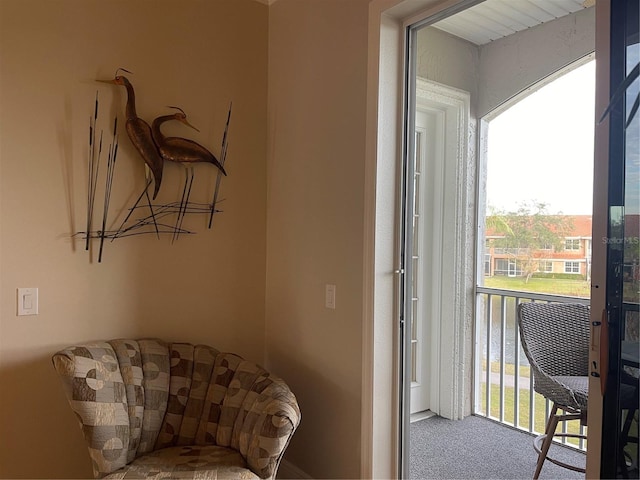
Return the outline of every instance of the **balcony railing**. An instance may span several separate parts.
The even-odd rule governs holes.
[[[521,345],[516,316],[517,304],[525,302],[557,302],[589,304],[588,298],[522,292],[477,286],[476,291],[476,309],[475,414],[485,416],[510,426],[536,434],[542,434],[551,409],[551,402],[533,391],[533,379],[528,362]],[[565,431],[584,434],[586,429],[577,420],[573,426],[571,422],[563,422]],[[583,440],[569,439],[563,438],[563,443],[582,449],[586,448]]]
[[[499,255],[512,255],[516,256],[527,255],[529,254],[530,250],[529,248],[506,248],[496,247],[493,251],[494,254]]]

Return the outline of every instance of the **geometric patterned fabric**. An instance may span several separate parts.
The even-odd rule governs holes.
[[[137,459],[126,467],[106,476],[107,479],[190,479],[199,478],[232,479],[260,479],[257,475],[247,468],[243,458],[237,451],[227,448],[216,446],[188,446],[184,447],[176,447],[164,448],[143,456]]]
[[[300,411],[295,397],[283,380],[234,354],[220,352],[209,346],[180,343],[167,343],[159,339],[117,340],[69,347],[53,355],[54,366],[62,380],[69,402],[79,421],[87,443],[96,478],[274,478],[284,452],[300,420]]]

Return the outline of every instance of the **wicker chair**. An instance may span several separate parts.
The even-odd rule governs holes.
[[[96,478],[128,479],[132,478],[231,479],[274,479],[283,454],[300,420],[300,411],[295,397],[283,380],[234,354],[220,352],[212,347],[185,343],[168,343],[158,339],[119,339],[70,347],[54,354],[53,363],[63,382],[71,407],[76,413],[87,442]]]
[[[525,303],[518,305],[518,321],[521,341],[532,370],[535,391],[554,403],[543,435],[538,436],[534,441],[534,447],[538,454],[538,459],[533,479],[537,479],[546,459],[562,467],[585,473],[584,467],[566,464],[548,455],[549,448],[554,437],[587,438],[583,435],[568,433],[556,433],[556,428],[559,422],[578,420],[586,426],[588,387],[589,332],[590,311],[588,306],[579,304],[553,303]]]

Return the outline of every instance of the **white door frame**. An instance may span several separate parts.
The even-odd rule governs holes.
[[[402,74],[404,57],[403,46],[405,28],[410,24],[453,7],[471,6],[476,0],[372,0],[369,6],[366,145],[364,226],[363,237],[364,278],[363,283],[363,365],[361,439],[361,478],[393,478],[398,475],[400,462],[399,429],[399,380],[398,331],[396,323],[400,309],[396,294],[398,286],[397,265],[398,226],[394,222],[399,210],[400,196],[397,188],[401,174],[400,152],[402,144],[403,102]],[[471,231],[474,215],[473,194],[463,199],[467,206],[466,230]],[[471,236],[467,236],[466,252],[472,257],[475,247]],[[469,176],[463,190],[474,192],[475,180]],[[473,300],[473,288],[464,293]],[[471,314],[466,321],[472,321]]]
[[[432,150],[433,156],[424,167],[421,177],[424,220],[419,231],[419,241],[424,262],[418,276],[425,307],[425,337],[429,338],[425,346],[428,350],[429,404],[430,410],[445,418],[460,419],[464,416],[465,394],[465,323],[471,314],[469,293],[472,289],[474,274],[473,248],[469,251],[467,241],[474,236],[473,217],[469,217],[468,205],[474,203],[474,165],[470,160],[470,93],[418,77],[416,81],[416,109],[427,112],[435,117],[433,136],[436,141]]]

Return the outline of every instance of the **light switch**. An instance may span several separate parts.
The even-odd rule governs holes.
[[[325,284],[325,308],[335,309],[336,307],[335,301],[336,293],[336,285],[330,284]]]
[[[17,288],[17,313],[19,316],[30,315],[38,315],[38,288]]]

